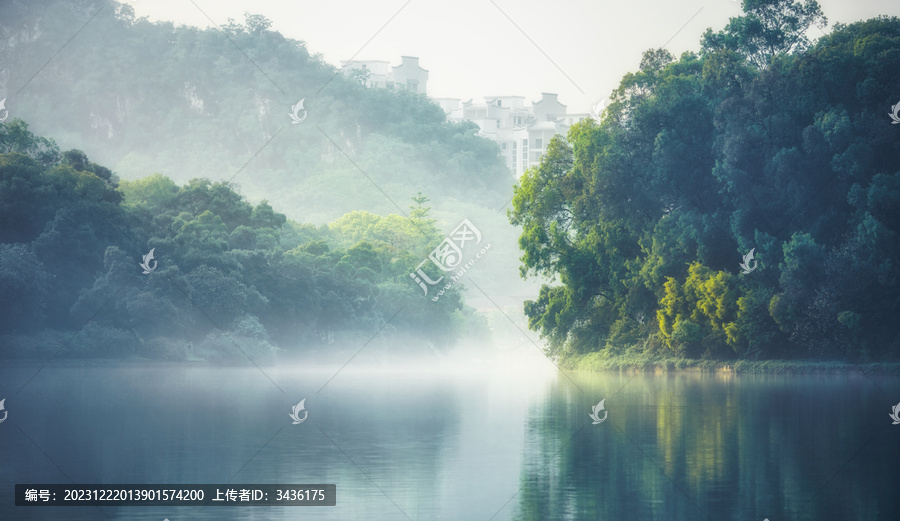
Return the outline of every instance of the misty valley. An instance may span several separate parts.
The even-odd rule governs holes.
[[[0,520],[598,520],[900,520],[900,325],[900,8],[869,0],[853,6],[810,0],[748,0],[690,7],[652,0],[647,31],[629,31],[645,7],[465,1],[453,9],[409,2],[395,6],[349,0],[315,7],[274,0],[209,4],[103,0],[13,0],[0,6]],[[323,27],[361,45],[339,62]],[[608,41],[614,35],[632,65],[619,72]],[[575,30],[602,11],[609,29]],[[467,99],[471,80],[489,97]],[[512,77],[530,96],[508,91]],[[591,65],[571,71],[572,55]],[[536,60],[525,69],[509,56]],[[471,76],[454,74],[462,59]]]

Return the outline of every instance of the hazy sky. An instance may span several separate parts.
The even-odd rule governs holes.
[[[428,93],[431,97],[481,98],[486,95],[520,95],[531,101],[539,99],[541,92],[557,92],[570,113],[589,112],[592,105],[606,98],[625,73],[636,70],[643,50],[664,46],[676,56],[687,50],[699,50],[699,38],[708,26],[719,31],[731,17],[740,15],[740,2],[729,0],[636,0],[615,2],[604,0],[129,0],[138,16],[203,27],[225,24],[230,17],[243,22],[243,13],[260,14],[272,20],[273,28],[288,37],[305,41],[311,53],[320,53],[326,61],[337,66],[349,58],[387,60],[397,66],[401,55],[418,56],[422,67],[429,70]],[[882,14],[900,16],[900,3],[896,0],[820,0],[820,4],[829,21],[828,32],[835,22],[848,23]],[[822,34],[813,28],[813,36]]]

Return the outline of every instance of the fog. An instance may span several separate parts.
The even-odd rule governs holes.
[[[887,416],[900,425],[900,341],[890,312],[898,306],[900,151],[897,144],[900,5],[893,1],[783,0],[611,3],[577,1],[378,2],[9,0],[0,11],[0,520],[320,519],[325,520],[896,519],[899,454]],[[148,492],[189,488],[204,499],[109,501],[90,497],[104,488]],[[258,502],[211,499],[228,489],[271,495]]]

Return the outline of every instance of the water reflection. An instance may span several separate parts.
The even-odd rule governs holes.
[[[297,367],[265,368],[271,382],[256,369],[161,367],[46,368],[20,395],[6,402],[11,417],[0,427],[0,519],[175,519],[466,520],[744,520],[899,519],[900,426],[890,425],[890,399],[865,377],[571,374],[572,382],[544,362],[539,371],[506,365],[488,370],[473,366],[428,370],[413,367],[389,371],[347,367],[322,389],[339,367]],[[31,509],[11,506],[14,483],[335,483],[339,503],[334,507],[160,507]],[[16,389],[31,372],[0,367],[0,382]],[[309,417],[300,425],[292,425],[291,408],[304,398]],[[608,418],[592,426],[590,410],[604,397]],[[878,385],[890,395],[900,397],[898,378],[879,378]]]
[[[546,395],[539,412],[529,424],[517,520],[594,519],[665,520],[712,519],[718,520],[771,519],[813,520],[834,519],[900,519],[900,506],[896,492],[900,483],[900,456],[897,451],[900,432],[890,429],[888,400],[874,383],[863,376],[753,376],[680,374],[657,376],[637,376],[614,397],[616,386],[624,377],[578,375],[575,382],[590,396],[584,397],[562,384]],[[595,400],[605,396],[610,418],[600,425],[593,425],[588,415]],[[879,387],[898,392],[897,378],[879,378]]]

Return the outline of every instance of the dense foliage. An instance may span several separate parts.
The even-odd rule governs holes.
[[[732,19],[724,31],[704,35],[701,53],[685,53],[677,61],[665,50],[646,51],[638,72],[624,76],[600,124],[587,120],[572,128],[567,139],[555,138],[542,162],[525,174],[517,188],[510,220],[521,227],[522,274],[558,277],[559,285],[544,285],[537,300],[525,304],[531,327],[550,340],[552,354],[563,356],[600,350],[615,354],[625,347],[723,359],[813,356],[844,357],[854,360],[900,356],[900,330],[895,319],[900,308],[900,128],[887,115],[900,94],[900,19],[883,17],[836,27],[812,46],[804,38],[807,28],[826,22],[815,1],[744,0],[744,16]],[[758,269],[743,274],[738,264],[753,249]]]
[[[409,279],[409,274],[441,237],[429,215],[428,198],[419,194],[409,208],[409,218],[357,212],[343,217],[330,226],[315,227],[289,221],[264,201],[252,207],[227,184],[197,178],[182,186],[159,174],[128,182],[119,180],[109,169],[93,163],[78,149],[61,153],[53,141],[34,136],[20,119],[0,125],[0,273],[0,356],[86,356],[134,354],[162,359],[228,359],[247,355],[257,361],[280,349],[298,351],[350,342],[356,348],[379,331],[389,338],[420,338],[438,347],[457,340],[464,322],[459,292],[455,287],[438,302],[430,302]],[[153,271],[146,275],[138,265],[149,250],[154,249]]]
[[[293,219],[316,223],[329,222],[348,212],[364,208],[382,215],[393,212],[417,192],[498,208],[509,199],[512,180],[495,143],[475,135],[476,124],[448,122],[442,108],[422,94],[363,87],[353,74],[346,74],[309,52],[304,42],[283,37],[264,16],[248,14],[242,24],[232,20],[207,29],[136,18],[131,7],[111,0],[32,0],[24,9],[12,2],[0,2],[0,92],[9,92],[6,106],[11,116],[25,119],[38,134],[53,136],[67,147],[79,148],[126,179],[137,179],[159,171],[181,184],[193,178],[233,179],[252,200],[267,199]],[[302,124],[292,125],[291,107],[303,98],[307,116]]]

